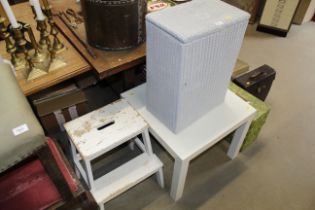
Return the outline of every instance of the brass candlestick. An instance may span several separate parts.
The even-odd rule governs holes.
[[[5,24],[5,18],[1,17],[0,18],[0,34],[1,38],[5,40],[6,46],[6,50],[11,56],[11,62],[14,66],[16,70],[18,70],[25,67],[27,64],[25,59],[21,59],[18,55],[16,46],[14,42],[11,38],[10,34],[7,30],[7,28]]]
[[[19,60],[17,61],[16,66],[15,65],[16,70],[25,69],[27,74],[31,67],[30,63],[30,59],[28,51],[26,48],[26,44],[27,42],[22,31],[22,27],[21,25],[17,28],[11,28],[13,34],[13,38],[15,42],[15,46],[18,47],[24,56],[19,56]]]
[[[50,50],[51,44],[49,37],[49,34],[47,30],[47,26],[45,20],[37,20],[37,29],[40,33],[39,48],[42,50]]]
[[[42,0],[43,5],[44,3],[44,8],[46,8],[50,7],[50,6],[47,0]]]
[[[44,5],[44,9],[43,10],[48,19],[48,23],[50,24],[51,29],[50,33],[53,37],[52,52],[53,50],[55,54],[59,54],[61,52],[65,50],[65,46],[64,45],[60,40],[58,37],[59,31],[53,19],[53,17],[51,7],[48,3],[47,0],[43,0]]]
[[[35,20],[37,16],[35,10],[35,9],[33,5],[30,5],[32,12],[34,16],[34,18]]]
[[[50,55],[49,51],[39,49],[39,48],[32,30],[30,25],[28,24],[24,25],[25,30],[26,29],[31,42],[34,49],[34,54],[31,60],[34,67],[35,68],[39,70],[46,72],[44,73],[48,72],[51,61]]]
[[[0,31],[2,34],[6,32],[7,32],[7,28],[5,24],[6,19],[4,17],[0,17]]]
[[[15,67],[15,68],[19,66],[20,65],[22,61],[20,57],[17,54],[17,49],[14,42],[13,42],[9,33],[7,32],[3,33],[1,33],[1,37],[5,40],[6,45],[6,49],[7,51],[11,56],[11,62]]]

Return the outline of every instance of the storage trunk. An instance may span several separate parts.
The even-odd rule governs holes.
[[[248,22],[249,14],[243,11],[218,0],[197,0],[186,3],[154,13],[150,13],[146,17],[147,35],[147,82],[146,99],[147,109],[153,114],[171,130],[176,133],[188,126],[203,115],[224,101],[225,96],[230,78],[240,49]]]
[[[274,69],[267,65],[264,65],[254,70],[240,76],[234,79],[234,82],[239,86],[263,101],[265,100],[269,92],[276,75],[276,73]]]

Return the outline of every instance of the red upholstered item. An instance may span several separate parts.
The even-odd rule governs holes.
[[[62,199],[56,187],[46,172],[41,163],[40,160],[35,160],[30,162],[11,172],[0,178],[0,210],[19,210],[23,209],[28,210],[39,210],[44,209],[58,202]],[[54,158],[66,181],[72,192],[78,191],[78,187],[76,181],[72,176],[56,146],[54,142],[50,138],[47,142],[48,147],[49,147]]]
[[[23,209],[32,210],[37,210],[44,209],[60,201],[61,197],[54,184],[49,177],[38,159],[13,171],[5,176],[0,178],[0,210],[19,210]]]

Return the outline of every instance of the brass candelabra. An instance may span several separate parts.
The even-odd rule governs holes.
[[[32,58],[31,60],[35,68],[39,69],[45,72],[48,72],[50,66],[51,60],[50,56],[49,51],[40,49],[37,43],[34,35],[30,25],[28,24],[24,25],[25,30],[26,29],[31,42],[34,49],[34,53]]]
[[[19,57],[19,62],[15,65],[16,70],[20,70],[25,69],[25,75],[23,76],[27,77],[27,76],[31,70],[32,66],[33,66],[31,63],[30,56],[29,52],[26,47],[27,42],[24,35],[23,30],[22,32],[23,28],[21,24],[18,28],[11,28],[12,34],[13,40],[14,38],[16,49],[17,47],[17,52],[22,52],[18,55]]]
[[[5,24],[5,18],[0,17],[0,37],[5,40],[7,53],[11,55],[11,61],[17,71],[21,71],[23,76],[28,80],[31,80],[46,74],[67,64],[61,59],[63,58],[56,56],[66,49],[64,45],[60,40],[58,36],[59,35],[59,31],[55,24],[50,6],[47,1],[44,1],[44,13],[47,18],[37,19],[36,13],[34,7],[31,6],[34,17],[36,20],[37,24],[36,28],[40,36],[39,40],[37,43],[33,30],[29,24],[21,24],[16,28],[8,28]],[[25,32],[27,34],[28,42],[25,36]],[[47,21],[50,27],[47,27],[46,19]]]
[[[11,56],[11,61],[14,66],[19,66],[22,61],[22,59],[18,57],[17,53],[17,49],[15,45],[15,44],[11,38],[11,34],[6,31],[5,23],[5,19],[2,17],[0,17],[0,36],[4,41],[5,39],[6,46],[6,50]]]
[[[39,48],[42,50],[46,50],[50,51],[51,49],[51,43],[49,38],[49,34],[47,28],[46,21],[44,20],[37,20],[37,29],[40,33]]]
[[[53,17],[51,7],[46,0],[44,0],[44,5],[45,5],[43,10],[45,15],[47,16],[49,25],[50,25],[50,35],[53,37],[52,50],[55,54],[58,54],[65,50],[65,46],[64,45],[60,40],[58,37],[59,31],[53,19]]]

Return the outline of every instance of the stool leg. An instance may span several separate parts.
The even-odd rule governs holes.
[[[162,189],[163,187],[164,189],[164,181],[163,168],[162,167],[157,171],[156,176],[157,181]]]
[[[102,204],[99,204],[99,209],[101,210],[105,210],[104,203],[100,203]]]
[[[85,167],[86,173],[87,171],[87,176],[89,184],[90,189],[93,190],[94,186],[94,180],[92,170],[91,164],[90,160],[84,160]]]
[[[134,151],[135,147],[135,141],[133,140],[131,140],[129,144],[129,146],[130,150]]]
[[[144,143],[146,151],[148,154],[148,155],[152,155],[153,154],[152,147],[149,134],[148,129],[145,129],[142,134],[142,136]]]
[[[77,157],[76,149],[75,148],[72,142],[70,141],[71,150],[72,158],[74,162],[73,162],[76,175],[80,178],[81,177],[80,174],[79,170],[77,168],[76,163],[75,165],[76,161],[79,161]]]

